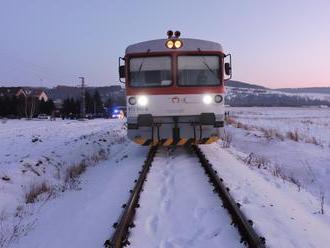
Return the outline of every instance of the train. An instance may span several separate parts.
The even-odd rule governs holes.
[[[224,82],[232,77],[232,67],[231,54],[225,54],[221,44],[212,41],[189,38],[181,38],[180,31],[167,31],[167,38],[145,41],[130,45],[126,48],[124,57],[119,57],[119,80],[125,84],[126,88],[127,114],[127,135],[129,139],[140,145],[178,146],[188,144],[209,144],[218,140],[223,129],[225,112],[224,103],[225,91]]]

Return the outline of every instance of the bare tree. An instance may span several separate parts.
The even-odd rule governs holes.
[[[24,98],[25,105],[24,107],[25,117],[29,119],[32,119],[36,111],[37,107],[37,103],[38,99],[35,97],[31,95],[30,97],[27,92],[24,96],[25,100]]]

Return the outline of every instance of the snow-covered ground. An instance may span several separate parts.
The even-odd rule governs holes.
[[[138,175],[138,171],[141,169],[147,152],[147,148],[139,146],[128,146],[127,143],[119,145],[113,145],[111,148],[109,159],[102,162],[97,166],[89,168],[85,174],[80,177],[80,190],[76,191],[69,191],[54,200],[48,201],[40,211],[36,214],[37,218],[34,228],[24,237],[14,243],[9,247],[26,248],[73,248],[77,247],[82,248],[102,248],[105,240],[109,238],[113,230],[112,224],[116,222],[122,211],[122,206],[127,200],[129,196],[129,189],[133,188],[134,182]]]
[[[275,177],[271,174],[256,170],[235,159],[229,150],[219,148],[220,144],[202,145],[202,150],[224,180],[225,184],[230,188],[230,192],[234,199],[241,204],[241,209],[253,222],[257,232],[266,238],[267,247],[283,247],[287,248],[306,247],[324,248],[329,247],[330,241],[330,221],[329,208],[326,209],[326,214],[322,215],[318,213],[320,206],[319,200],[304,190],[299,191],[295,185],[284,181],[280,178]]]
[[[247,161],[251,161],[251,165],[261,164],[280,176],[285,177],[314,194],[317,198],[324,196],[326,202],[330,204],[330,109],[314,108],[229,108],[231,118],[235,122],[227,127],[227,132],[232,138],[232,145],[235,151],[239,151],[236,155]],[[243,151],[243,155],[238,153]]]
[[[76,178],[88,166],[95,165],[98,161],[106,159],[111,151],[111,146],[123,142],[124,131],[121,127],[124,123],[115,123],[108,120],[79,121],[71,120],[58,120],[54,121],[44,120],[3,120],[0,124],[0,138],[1,142],[0,157],[0,247],[9,243],[18,236],[27,233],[34,221],[25,222],[26,217],[37,211],[42,202],[69,188],[76,188]],[[40,204],[31,204],[36,202]]]
[[[78,247],[82,248],[101,247],[113,232],[112,224],[117,221],[122,210],[121,205],[125,203],[149,148],[136,145],[126,139],[122,121],[117,120],[65,121],[17,121],[1,123],[0,136],[1,140],[0,155],[0,247],[23,248],[33,248]],[[226,134],[231,134],[232,139],[230,148],[223,148],[223,142],[202,146],[202,150],[221,175],[236,200],[242,204],[241,208],[253,221],[257,231],[264,236],[269,247],[330,247],[329,189],[329,148],[326,137],[329,133],[327,124],[328,112],[320,109],[290,109],[236,108],[230,110],[235,122],[226,128]],[[136,227],[131,230],[131,247],[217,247],[226,242],[226,247],[239,247],[236,229],[228,224],[228,217],[217,196],[213,193],[205,175],[195,158],[178,149],[172,155],[161,149],[158,153],[147,179],[135,220]],[[31,186],[44,182],[52,189],[36,197],[33,203],[26,203],[26,193],[31,191]],[[68,178],[73,165],[87,165],[86,172],[78,177]],[[304,135],[298,133],[297,142],[285,132],[305,130],[304,123],[309,123],[311,132]],[[325,193],[324,214],[321,214],[320,191]],[[279,127],[278,133],[266,130],[276,128],[276,121]],[[308,137],[314,137],[318,142],[309,141]]]
[[[203,169],[199,164],[197,157],[192,156],[179,147],[173,154],[167,153],[165,149],[160,149],[155,158],[146,183],[140,199],[141,205],[137,212],[135,223],[136,227],[132,229],[130,240],[132,248],[177,247],[216,247],[220,244],[224,247],[244,247],[240,242],[240,237],[236,228],[232,226],[230,217],[225,209],[221,207],[221,202],[217,194],[213,194],[213,190]]]

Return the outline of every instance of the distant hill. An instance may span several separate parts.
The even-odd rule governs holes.
[[[303,88],[277,88],[272,90],[277,91],[296,94],[294,93],[309,93],[326,94],[330,94],[330,87],[307,87]],[[228,80],[230,81],[225,82],[225,85],[231,87],[240,88],[259,89],[271,90],[271,89],[266,87],[255,84],[248,83],[246,82],[232,80]]]
[[[299,88],[285,89],[271,89],[261,86],[238,81],[229,81],[225,84],[226,88],[226,95],[225,100],[226,104],[233,106],[262,106],[266,107],[279,106],[285,107],[292,106],[290,107],[311,106],[330,106],[330,87]]]
[[[266,89],[268,88],[259,85],[253,84],[248,83],[239,81],[230,80],[226,82],[225,81],[225,85],[231,87],[244,88],[261,89]]]
[[[274,90],[290,93],[315,93],[326,94],[330,94],[330,87],[307,87],[305,88],[282,88],[276,89]]]

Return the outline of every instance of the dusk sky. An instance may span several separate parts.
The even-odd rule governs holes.
[[[59,84],[78,85],[78,76],[85,76],[88,86],[100,86],[118,83],[117,62],[119,56],[123,56],[125,48],[130,44],[151,39],[165,38],[167,29],[180,30],[183,37],[196,38],[215,41],[222,44],[226,52],[231,53],[233,58],[233,79],[262,85],[270,88],[289,87],[305,87],[330,86],[330,0],[309,1],[305,0],[276,0],[272,1],[260,0],[239,1],[201,0],[180,1],[176,0],[157,1],[152,0],[0,0],[0,86],[17,85],[52,87]]]

